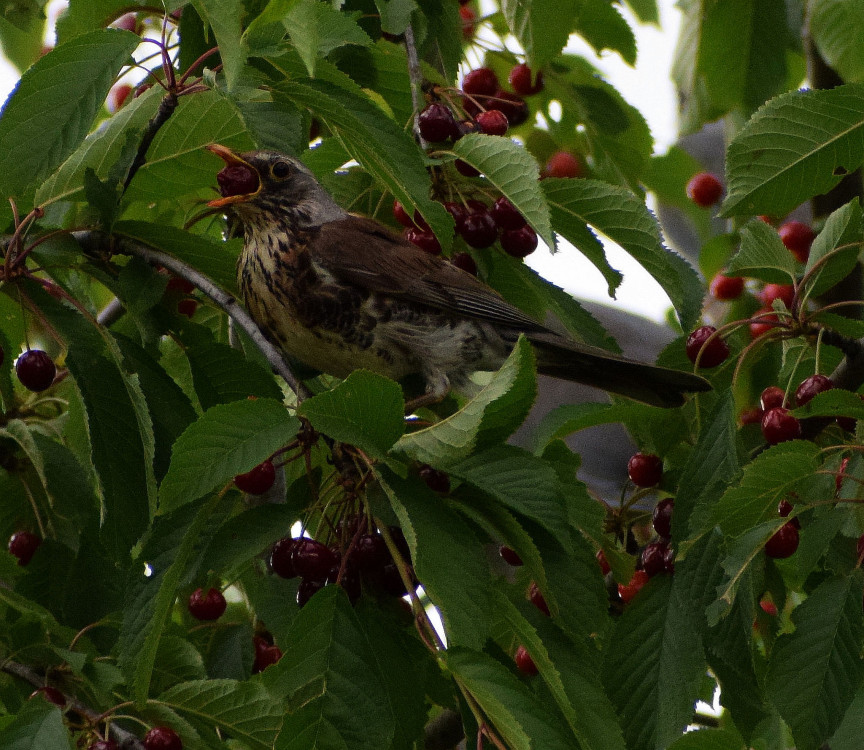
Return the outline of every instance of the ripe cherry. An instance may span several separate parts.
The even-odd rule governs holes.
[[[529,109],[527,103],[518,95],[500,89],[495,92],[494,96],[489,102],[488,106],[501,111],[507,119],[510,127],[516,127],[527,121],[529,113]]]
[[[430,231],[423,231],[414,227],[403,230],[405,239],[430,255],[440,255],[442,251],[440,243],[434,233]]]
[[[547,616],[550,616],[550,611],[545,598],[537,586],[536,582],[531,582],[528,592],[531,603]]]
[[[261,672],[269,666],[276,663],[281,659],[282,655],[281,649],[260,636],[253,636],[254,652],[255,653],[252,672],[256,674]]]
[[[532,658],[523,645],[520,645],[517,649],[514,656],[514,660],[518,669],[524,674],[531,676],[538,674],[538,669]]]
[[[450,259],[453,265],[477,277],[478,270],[476,262],[469,253],[461,252],[453,255]]]
[[[275,468],[271,460],[268,459],[263,462],[244,474],[234,476],[234,482],[238,489],[249,494],[260,495],[268,491],[273,485],[275,481]]]
[[[636,570],[628,584],[618,584],[618,593],[623,603],[627,603],[632,600],[638,592],[648,581],[650,577],[644,570]]]
[[[602,574],[605,576],[611,571],[611,567],[606,557],[603,549],[599,549],[595,556],[601,569]]]
[[[463,204],[452,201],[448,201],[443,204],[445,209],[450,213],[454,221],[456,232],[460,231],[461,224],[465,217],[469,212]]]
[[[518,567],[523,565],[523,561],[516,551],[505,545],[501,545],[499,548],[499,554],[501,558],[511,566]]]
[[[191,319],[194,315],[198,305],[197,299],[182,299],[177,302],[176,308],[178,313]]]
[[[183,294],[191,294],[195,289],[195,285],[191,282],[178,276],[172,276],[168,281],[166,287],[166,292],[179,292]]]
[[[500,196],[494,203],[491,208],[491,213],[498,227],[503,230],[508,230],[519,229],[526,225],[526,220],[509,199],[505,196]]]
[[[18,531],[11,536],[8,543],[8,551],[18,559],[18,565],[25,566],[30,562],[36,550],[42,544],[42,539],[28,531]]]
[[[647,544],[642,551],[640,558],[643,570],[651,577],[664,572],[669,572],[667,566],[667,557],[671,563],[670,549],[667,540],[661,540]]]
[[[173,729],[166,727],[158,726],[151,729],[144,737],[143,743],[146,750],[182,750],[183,745],[179,736]]]
[[[582,166],[579,160],[571,153],[564,151],[559,151],[552,154],[548,160],[543,171],[543,176],[557,178],[579,178],[582,174]]]
[[[627,467],[628,476],[635,485],[641,487],[651,487],[659,484],[662,477],[663,467],[662,459],[653,454],[645,454],[640,452],[635,454],[629,459]]]
[[[754,316],[757,320],[749,325],[750,335],[753,340],[767,333],[775,328],[779,318],[770,308],[761,308]]]
[[[464,217],[460,231],[461,235],[469,246],[478,249],[486,248],[492,245],[497,239],[497,226],[489,211],[485,209],[473,211]]]
[[[260,186],[260,181],[255,171],[250,167],[244,164],[231,164],[226,166],[216,174],[221,196],[226,197],[256,193]]]
[[[739,415],[739,421],[741,425],[760,424],[765,411],[760,407],[756,407],[743,410]]]
[[[787,309],[791,309],[794,295],[794,288],[792,285],[772,284],[766,284],[763,288],[758,296],[760,301],[765,308],[772,308],[773,303],[776,299],[780,299],[784,304]]]
[[[111,25],[114,28],[135,32],[137,27],[137,15],[134,13],[126,13],[115,20]]]
[[[283,578],[290,579],[296,577],[298,574],[294,567],[293,558],[294,545],[296,540],[290,537],[284,537],[276,542],[272,549],[269,561],[270,568],[278,575]]]
[[[465,76],[462,83],[462,90],[467,94],[474,96],[493,96],[499,87],[498,77],[493,70],[489,68],[482,67],[469,71]]]
[[[379,534],[362,534],[357,539],[351,559],[361,571],[372,571],[379,570],[390,561],[390,555],[383,537]]]
[[[296,572],[301,578],[324,582],[331,568],[338,564],[338,558],[327,546],[313,539],[307,537],[303,537],[296,540],[293,548],[292,561]]]
[[[796,390],[795,397],[797,406],[802,406],[810,402],[817,394],[834,388],[834,383],[829,377],[819,374],[815,374],[806,378],[801,383]]]
[[[765,412],[761,424],[763,436],[770,446],[782,442],[799,438],[801,434],[801,428],[799,420],[790,413],[788,409],[781,407],[776,407]]]
[[[518,258],[523,258],[530,254],[537,248],[538,242],[538,238],[536,232],[528,224],[518,229],[510,229],[502,231],[500,238],[501,246],[508,255]]]
[[[393,215],[398,223],[407,228],[415,228],[416,226],[411,216],[409,215],[400,201],[394,200],[392,209]]]
[[[480,175],[480,172],[473,166],[461,159],[457,159],[454,163],[456,170],[465,177],[476,177]]]
[[[704,208],[709,207],[718,202],[723,192],[723,186],[721,182],[714,174],[703,172],[693,176],[687,184],[686,191],[689,198],[697,205]]]
[[[783,499],[778,504],[778,515],[781,517],[788,517],[794,508],[794,507],[787,499]],[[800,521],[797,517],[789,521],[792,523],[799,529],[801,528]]]
[[[652,514],[652,522],[655,532],[661,537],[667,539],[671,537],[671,525],[672,515],[674,508],[674,500],[671,498],[665,498],[657,503]]]
[[[778,612],[776,605],[772,601],[768,599],[762,599],[759,603],[760,607],[764,612],[770,616],[777,616]]]
[[[784,406],[785,394],[783,390],[777,386],[769,386],[762,391],[760,398],[760,405],[764,411]]]
[[[480,112],[475,118],[481,132],[488,135],[502,136],[506,134],[509,124],[507,117],[499,110],[495,109],[490,109],[484,112]]]
[[[296,599],[298,606],[302,608],[311,598],[316,593],[325,587],[327,580],[318,580],[303,578],[300,583],[297,590]]]
[[[42,392],[51,386],[56,376],[56,365],[47,353],[38,349],[28,349],[19,356],[15,364],[16,375],[23,386],[33,392]]]
[[[419,115],[418,122],[421,135],[426,140],[432,142],[442,142],[456,138],[458,134],[457,126],[451,110],[445,105],[434,101],[426,107]]]
[[[701,368],[712,368],[717,366],[728,358],[730,351],[723,337],[717,336],[711,339],[712,335],[716,333],[716,329],[712,326],[703,326],[694,330],[688,337],[685,344],[685,349],[688,359],[696,365],[697,360]]]
[[[799,533],[797,528],[794,523],[790,521],[785,524],[773,534],[765,544],[765,552],[767,556],[776,559],[782,559],[790,557],[797,550],[799,543]]]
[[[543,76],[542,71],[537,73],[536,78],[534,77],[530,68],[525,63],[521,63],[513,68],[510,72],[509,77],[509,81],[515,92],[523,96],[530,96],[535,94],[543,89]]]
[[[710,294],[716,299],[722,301],[730,301],[739,298],[743,291],[744,287],[744,278],[726,276],[719,272],[712,280],[709,287]]]
[[[778,233],[783,243],[800,263],[806,263],[809,257],[810,249],[815,238],[815,233],[810,226],[802,222],[796,221],[789,221],[779,227]]]
[[[447,493],[450,489],[450,481],[447,473],[436,469],[425,464],[419,468],[419,476],[427,485],[431,489],[435,492],[442,493]]]
[[[460,6],[459,10],[462,26],[462,35],[464,40],[469,41],[473,39],[475,32],[476,15],[472,9],[465,6]]]
[[[66,706],[67,702],[66,698],[60,690],[51,686],[43,686],[38,688],[30,694],[29,698],[33,698],[38,695],[42,695],[49,702],[62,708]]]
[[[225,598],[221,591],[211,587],[206,592],[201,588],[196,589],[190,596],[188,602],[188,608],[191,615],[196,619],[200,621],[214,621],[220,618],[227,608],[227,603]]]

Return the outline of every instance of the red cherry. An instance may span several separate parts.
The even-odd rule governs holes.
[[[694,330],[688,337],[685,344],[685,349],[688,359],[695,364],[699,360],[699,366],[706,369],[716,367],[728,358],[730,351],[728,346],[723,338],[718,336],[708,341],[717,330],[712,326],[703,326]]]
[[[797,550],[799,543],[799,533],[794,523],[790,521],[785,524],[769,538],[765,545],[765,552],[767,556],[776,559],[782,559],[790,557]]]
[[[529,109],[527,103],[519,96],[510,92],[504,91],[499,89],[495,93],[488,106],[502,112],[507,119],[510,127],[516,127],[527,121],[529,113]]]
[[[809,257],[810,249],[815,237],[815,233],[810,226],[802,222],[796,221],[789,221],[779,227],[778,233],[783,243],[790,251],[800,263],[806,263]]]
[[[478,271],[476,263],[471,255],[465,252],[461,252],[453,255],[451,259],[452,264],[461,269],[475,276],[477,275]]]
[[[114,85],[110,90],[106,102],[106,106],[109,112],[113,114],[120,109],[133,91],[133,86],[124,83]]]
[[[137,27],[137,15],[134,13],[126,13],[114,21],[111,25],[114,28],[135,32]]]
[[[611,571],[611,567],[608,562],[603,549],[600,549],[596,554],[596,558],[601,569],[602,574],[605,576]]]
[[[782,301],[787,309],[791,309],[794,295],[794,288],[792,285],[772,284],[766,284],[758,296],[760,301],[765,308],[772,308],[774,300],[779,299]]]
[[[260,188],[260,181],[256,171],[246,164],[229,164],[219,171],[216,177],[222,197],[253,194]]]
[[[667,557],[670,551],[668,544],[665,540],[661,540],[647,544],[642,551],[640,558],[643,570],[651,577],[667,571]]]
[[[314,594],[324,588],[326,584],[326,580],[316,580],[303,578],[299,584],[296,595],[296,601],[299,607],[304,607]]]
[[[42,392],[51,386],[56,376],[56,365],[47,353],[38,349],[28,349],[19,356],[15,364],[16,375],[23,386],[33,392]]]
[[[442,471],[437,470],[430,466],[425,464],[419,468],[419,476],[427,485],[431,489],[435,492],[442,493],[448,493],[450,489],[450,482],[448,474]]]
[[[509,77],[509,82],[516,93],[525,96],[530,96],[535,94],[543,89],[543,76],[542,71],[538,72],[535,80],[530,68],[524,63],[515,66],[510,72]]]
[[[644,454],[640,452],[635,454],[629,459],[627,467],[628,476],[635,485],[641,487],[650,487],[655,486],[660,483],[663,471],[663,464],[662,459],[653,454]]]
[[[158,726],[151,729],[144,737],[143,743],[146,750],[182,750],[183,745],[179,736],[173,729],[166,727]]]
[[[806,378],[801,383],[796,390],[795,397],[797,406],[802,406],[810,402],[817,394],[834,388],[834,383],[829,377],[819,374],[815,374]]]
[[[188,602],[188,608],[191,615],[196,619],[202,621],[214,621],[220,618],[227,608],[227,602],[220,590],[211,587],[206,592],[201,588],[196,589],[190,596]]]
[[[398,223],[407,228],[415,228],[415,224],[411,216],[406,211],[402,204],[398,200],[394,200],[392,210],[394,217]]]
[[[501,558],[511,566],[518,567],[523,565],[523,561],[516,551],[505,545],[501,545],[499,548],[499,554]]]
[[[783,390],[777,386],[769,386],[762,391],[760,398],[760,405],[764,411],[784,406],[785,394]]]
[[[526,220],[509,199],[505,196],[500,196],[491,207],[491,213],[498,227],[503,230],[510,230],[519,229],[526,225]]]
[[[422,250],[432,255],[440,255],[442,250],[440,243],[435,235],[430,231],[426,232],[416,228],[409,228],[404,230],[403,236],[410,242]]]
[[[665,498],[657,503],[652,514],[652,523],[655,531],[659,536],[667,539],[671,537],[671,525],[672,515],[674,508],[674,500],[671,498]]]
[[[501,136],[505,135],[509,126],[509,123],[506,117],[500,110],[495,109],[491,109],[484,112],[480,112],[476,117],[476,121],[482,133],[489,135]]]
[[[295,539],[290,537],[284,537],[276,542],[272,549],[269,561],[270,568],[280,577],[288,579],[296,577],[298,575],[294,567],[292,556],[294,549]]]
[[[191,319],[197,309],[198,303],[196,299],[184,299],[177,302],[177,312]]]
[[[18,531],[11,536],[8,543],[8,551],[18,559],[18,566],[26,566],[32,558],[36,550],[42,544],[42,539],[28,531]]]
[[[249,494],[260,495],[268,491],[273,485],[275,481],[275,468],[271,460],[268,459],[263,462],[244,474],[234,476],[234,482],[238,489]]]
[[[307,537],[303,537],[295,540],[292,556],[292,560],[296,573],[304,579],[319,581],[325,581],[330,569],[339,563],[337,556],[325,545],[313,539]]]
[[[778,513],[780,517],[788,517],[794,508],[794,507],[788,500],[784,499],[778,503]],[[800,520],[796,517],[789,522],[793,523],[799,530],[801,527]]]
[[[432,102],[419,115],[418,122],[421,135],[426,140],[432,142],[442,142],[456,138],[458,134],[456,122],[450,109],[442,103]]]
[[[741,425],[756,424],[761,423],[762,416],[764,415],[764,410],[760,407],[755,407],[750,409],[746,409],[741,412],[739,416],[739,421]]]
[[[778,612],[776,605],[770,600],[766,599],[762,599],[759,603],[760,607],[764,612],[770,616],[777,616]]]
[[[475,31],[475,27],[476,15],[473,10],[465,6],[460,6],[459,10],[462,26],[462,35],[464,40],[469,41],[473,39]]]
[[[508,255],[518,258],[523,258],[532,253],[536,248],[538,244],[538,238],[536,232],[527,224],[519,229],[510,229],[502,231],[500,238],[501,246]]]
[[[548,160],[543,171],[543,176],[557,178],[579,178],[582,174],[582,166],[579,160],[571,153],[564,151],[554,152]]]
[[[390,561],[389,551],[382,536],[377,534],[363,534],[358,537],[351,559],[361,571],[377,571]]]
[[[261,672],[269,666],[278,662],[282,658],[282,653],[278,646],[270,643],[260,636],[254,636],[253,640],[255,655],[252,672],[256,674]]]
[[[766,441],[771,445],[801,437],[801,428],[799,420],[792,415],[787,408],[776,407],[765,412],[761,424],[761,430]]]
[[[697,205],[704,208],[709,207],[718,202],[723,192],[723,186],[721,182],[714,174],[703,172],[693,176],[687,184],[686,191],[689,198]]]
[[[185,279],[173,275],[168,281],[166,287],[166,291],[171,292],[179,292],[183,294],[191,294],[196,289],[193,283]]]
[[[761,308],[753,317],[758,318],[756,322],[751,323],[749,326],[751,338],[755,339],[767,333],[775,328],[776,324],[779,320],[778,316],[769,308]]]
[[[712,280],[709,287],[709,291],[715,299],[723,301],[728,301],[736,299],[740,296],[744,288],[744,277],[731,277],[718,273]]]
[[[473,248],[480,249],[491,246],[497,240],[497,227],[491,214],[485,208],[481,211],[474,211],[466,216],[462,224],[460,232],[466,243]]]
[[[483,67],[469,71],[465,76],[462,83],[462,90],[467,94],[474,96],[493,96],[499,87],[498,77],[492,69]]]
[[[514,660],[518,669],[524,674],[531,676],[538,674],[538,670],[532,658],[524,646],[520,645],[517,649],[514,656]]]
[[[457,159],[454,163],[456,170],[465,177],[476,177],[480,175],[480,173],[477,169],[461,159]]]
[[[543,595],[537,586],[536,582],[531,581],[528,592],[531,603],[547,616],[550,616],[550,611]]]
[[[443,204],[445,209],[450,213],[454,221],[456,231],[459,232],[461,224],[468,212],[468,210],[460,203],[449,201]]]
[[[66,697],[57,689],[51,686],[43,686],[38,688],[30,694],[29,698],[31,699],[38,695],[42,695],[46,700],[62,708],[66,706],[67,702]]]
[[[648,581],[650,577],[644,570],[636,570],[628,584],[618,584],[618,592],[622,602],[626,604],[632,600],[638,592]]]

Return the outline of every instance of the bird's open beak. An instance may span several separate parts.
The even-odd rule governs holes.
[[[261,184],[260,177],[255,168],[230,149],[219,144],[209,144],[205,148],[221,158],[226,163],[226,167],[220,172],[221,176],[231,167],[242,166],[249,170],[256,179],[256,190],[249,192],[240,192],[209,201],[207,206],[217,208],[247,201],[260,190]],[[220,187],[224,186],[220,178]]]

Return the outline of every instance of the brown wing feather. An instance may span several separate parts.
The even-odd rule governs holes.
[[[345,219],[323,224],[309,252],[339,278],[372,291],[395,296],[464,316],[487,320],[528,332],[549,330],[507,302],[496,292],[478,279],[441,258],[425,252],[373,220],[351,216]],[[355,252],[348,253],[343,250],[347,236],[360,246]]]

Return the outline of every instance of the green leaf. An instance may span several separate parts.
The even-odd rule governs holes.
[[[804,406],[792,410],[793,415],[800,419],[818,416],[844,416],[859,419],[864,419],[864,404],[858,394],[841,389],[832,389],[825,392],[820,393]]]
[[[507,745],[515,750],[527,750],[541,747],[545,750],[571,750],[574,746],[572,736],[563,722],[549,710],[545,704],[500,663],[483,653],[471,651],[461,647],[453,647],[442,654],[446,667],[455,674],[466,687]]]
[[[549,212],[541,190],[537,162],[525,148],[505,137],[471,134],[460,139],[453,145],[452,152],[484,174],[487,180],[513,203],[550,249],[554,249],[555,241],[550,223]]]
[[[338,441],[357,446],[374,457],[383,457],[404,432],[404,400],[400,386],[392,380],[365,370],[359,370],[352,373],[332,390],[305,400],[298,409],[298,415],[307,418],[315,429]]]
[[[440,611],[445,624],[448,643],[481,649],[487,638],[490,618],[490,593],[491,581],[485,551],[470,527],[436,495],[417,479],[404,480],[389,471],[381,470],[379,477],[411,549],[414,569],[426,592]]]
[[[382,31],[389,34],[399,35],[404,32],[411,20],[411,15],[418,7],[415,0],[374,0],[380,16]]]
[[[864,147],[861,143],[861,134],[864,129],[864,84],[847,84],[828,90],[793,91],[777,97],[758,110],[729,145],[727,153],[727,196],[722,207],[723,216],[766,214],[783,215],[812,196],[824,194],[840,182],[843,176],[854,171],[864,163]]]
[[[693,707],[705,669],[701,640],[687,615],[689,604],[681,600],[668,576],[657,576],[650,581],[625,608],[606,644],[603,677],[609,696],[618,710],[628,748],[639,750],[666,746],[680,735],[692,718]]]
[[[839,725],[844,712],[851,702],[864,674],[864,664],[859,657],[861,640],[864,633],[861,610],[863,582],[860,574],[827,579],[792,613],[795,632],[779,637],[771,653],[766,684],[767,692],[792,730],[798,749],[815,750]],[[801,670],[802,656],[806,655],[807,669]]]
[[[285,95],[298,106],[307,109],[320,119],[341,140],[349,154],[354,158],[381,183],[409,210],[413,206],[423,215],[443,245],[447,246],[453,233],[453,221],[441,204],[431,200],[429,196],[431,184],[421,154],[413,140],[392,120],[368,98],[341,88],[328,81],[295,79],[286,81],[277,86],[277,90]]]
[[[630,404],[613,404],[593,402],[579,404],[567,404],[556,408],[546,413],[537,426],[532,439],[533,450],[538,451],[554,440],[562,438],[586,428],[604,424],[609,424],[621,422],[629,410]]]
[[[241,18],[245,13],[242,0],[193,0],[192,4],[203,21],[210,26],[218,46],[229,91],[234,89],[239,80],[246,59],[247,51],[241,36],[242,31]]]
[[[281,704],[268,693],[264,686],[257,682],[242,682],[226,679],[192,681],[179,684],[162,693],[157,700],[186,718],[202,735],[213,726],[252,750],[271,750],[282,722],[283,712]]]
[[[859,198],[855,199],[831,213],[811,246],[805,272],[809,272],[820,263],[820,268],[812,277],[807,285],[807,295],[819,296],[850,274],[856,264],[862,245],[862,214]]]
[[[20,195],[28,188],[34,187],[69,156],[88,132],[118,72],[140,41],[139,37],[127,31],[103,29],[79,37],[50,51],[25,72],[3,109],[0,119],[0,196]]]
[[[669,746],[669,750],[746,750],[746,745],[740,735],[731,728],[722,729],[701,729],[686,733]]]
[[[601,0],[579,0],[573,29],[588,42],[598,55],[607,49],[617,51],[625,62],[632,66],[635,64],[637,55],[636,39],[633,31],[615,4],[608,3]],[[551,7],[555,7],[553,0],[546,0]],[[552,18],[552,23],[556,24],[556,19]]]
[[[859,0],[814,0],[808,7],[808,30],[819,52],[831,68],[837,72],[844,82],[851,83],[864,81],[864,53],[859,42],[864,34],[864,4]]]
[[[530,67],[535,70],[539,70],[560,53],[567,42],[578,11],[579,0],[536,0],[530,3],[524,3],[517,0],[503,0],[500,5],[511,31],[525,50]]]
[[[455,82],[459,64],[462,58],[462,22],[458,7],[448,0],[424,0],[420,9],[422,13],[419,17],[423,27],[419,49],[422,59],[428,62],[451,83]]]
[[[354,45],[369,46],[373,40],[360,28],[355,19],[331,6],[317,0],[300,0],[294,3],[284,21],[286,28],[294,46],[306,66],[310,77],[315,77],[316,62],[319,57],[325,57],[333,50],[344,45]]]
[[[151,683],[151,691],[160,692],[178,683],[205,678],[206,674],[202,657],[196,648],[185,638],[172,635],[164,635],[159,642]]]
[[[395,444],[393,451],[443,469],[461,460],[469,453],[497,443],[509,436],[522,423],[536,395],[536,376],[534,370],[534,357],[530,345],[523,336],[509,357],[487,385],[459,411],[427,428],[403,436]]]
[[[82,34],[99,29],[105,28],[113,19],[135,6],[147,4],[143,2],[131,2],[127,0],[89,0],[85,2],[72,2],[57,19],[57,44],[64,44],[71,39]]]
[[[263,674],[264,683],[272,695],[287,700],[289,711],[275,746],[276,750],[305,750],[315,746],[352,748],[358,750],[378,750],[389,746],[395,731],[395,715],[384,685],[386,680],[376,659],[376,647],[362,627],[341,587],[329,585],[314,595],[300,611],[293,623],[281,660]]]
[[[724,274],[735,276],[751,276],[769,283],[790,284],[796,279],[796,265],[794,257],[783,244],[776,230],[757,218],[748,222],[741,230],[740,235],[741,239],[739,251],[731,259]]]
[[[170,468],[160,488],[160,506],[163,513],[175,509],[224,485],[236,475],[250,470],[287,444],[295,435],[299,426],[298,420],[279,402],[271,399],[238,401],[216,406],[208,410],[180,436],[174,446]]]
[[[44,699],[26,701],[11,722],[0,731],[0,745],[6,750],[44,750],[48,748],[52,750],[73,750],[72,738],[64,724],[61,710]]]
[[[701,311],[703,289],[696,273],[683,258],[663,246],[657,221],[641,200],[626,189],[594,180],[576,179],[546,179],[540,183],[553,211],[553,222],[557,227],[556,217],[566,213],[570,221],[590,225],[622,247],[658,282],[672,301],[684,329],[692,328]]]
[[[659,24],[659,15],[656,0],[626,0],[626,4],[639,20],[643,24]]]

